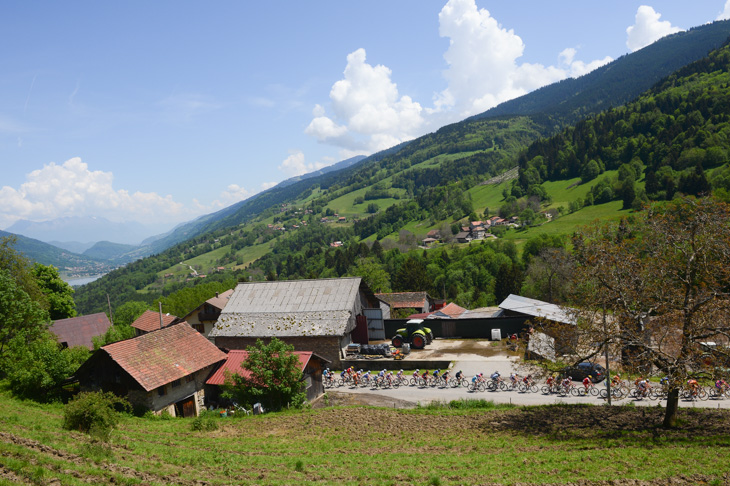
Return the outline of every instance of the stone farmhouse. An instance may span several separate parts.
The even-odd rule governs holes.
[[[367,311],[373,311],[380,315],[379,302],[360,277],[307,280],[251,282],[238,284],[209,335],[220,349],[242,350],[256,343],[257,339],[268,340],[274,337],[294,346],[296,351],[311,351],[331,362],[334,368],[338,367],[345,347],[352,342],[367,343],[369,334]]]

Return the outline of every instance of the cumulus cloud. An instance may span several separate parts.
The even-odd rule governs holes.
[[[290,176],[297,176],[318,170],[331,164],[331,161],[325,162],[306,163],[304,152],[297,150],[289,152],[290,154],[282,163],[278,168]]]
[[[638,50],[646,46],[667,35],[682,31],[681,28],[674,26],[668,21],[660,21],[661,14],[656,12],[651,6],[643,5],[638,8],[635,18],[635,24],[627,28],[627,37],[626,46],[633,52]]]
[[[361,48],[348,55],[343,79],[334,83],[330,92],[332,114],[328,116],[326,110],[320,105],[316,105],[313,111],[313,119],[304,132],[320,141],[334,145],[351,152],[372,152],[393,146],[382,144],[387,140],[405,141],[420,135],[424,120],[422,114],[423,108],[409,96],[399,94],[397,86],[392,80],[392,71],[384,65],[372,65],[366,62],[366,51]],[[287,164],[294,167],[295,161],[291,160]]]
[[[425,108],[409,96],[399,92],[391,70],[386,66],[368,64],[365,49],[359,49],[349,54],[343,78],[334,83],[329,94],[330,102],[327,109],[318,103],[313,110],[313,118],[304,132],[321,142],[339,147],[341,157],[346,157],[381,150],[421,135],[426,131],[480,112],[546,85],[570,77],[578,77],[612,61],[611,57],[586,62],[576,59],[577,49],[571,46],[557,55],[557,63],[551,66],[517,62],[526,49],[522,39],[511,29],[504,28],[486,9],[478,9],[474,0],[449,0],[439,14],[439,34],[449,39],[449,47],[443,56],[448,66],[443,74],[447,84],[447,88],[433,96],[433,107]],[[288,167],[293,172],[303,166],[298,161],[304,159],[302,154],[287,159],[281,167]]]
[[[450,0],[439,13],[439,32],[441,36],[449,38],[449,47],[444,56],[449,68],[443,73],[449,86],[434,98],[434,112],[451,112],[460,118],[484,111],[499,104],[551,83],[570,77],[579,76],[611,61],[610,57],[586,63],[575,60],[576,49],[570,47],[559,55],[560,66],[545,66],[541,64],[519,63],[518,59],[523,55],[525,46],[521,38],[511,29],[506,29],[485,9],[478,9],[474,0]]]
[[[26,181],[17,188],[6,186],[0,188],[0,219],[6,226],[19,219],[46,220],[70,215],[81,216],[95,216],[102,215],[112,220],[125,221],[133,220],[145,222],[156,222],[162,219],[181,219],[188,216],[183,213],[183,206],[173,200],[171,196],[161,196],[155,193],[131,192],[121,189],[113,189],[113,173],[89,170],[88,165],[79,158],[73,158],[60,165],[51,163],[26,175]]]
[[[730,0],[727,0],[724,6],[723,10],[719,15],[716,20],[725,20],[730,19]]]

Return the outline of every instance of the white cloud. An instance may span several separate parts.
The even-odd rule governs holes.
[[[189,216],[184,213],[182,204],[175,202],[170,195],[162,196],[155,193],[131,192],[121,189],[117,190],[113,188],[113,176],[112,172],[90,171],[87,164],[82,162],[80,158],[72,158],[60,165],[51,163],[38,170],[33,171],[26,176],[26,180],[18,189],[6,185],[0,189],[0,221],[6,226],[19,219],[46,220],[66,216],[103,216],[111,220],[126,221],[156,222],[169,219],[180,220]]]
[[[277,182],[265,182],[261,184],[261,190],[263,191],[273,187],[277,185],[279,183]]]
[[[230,184],[221,194],[219,198],[220,204],[225,207],[248,198],[253,194],[253,193],[242,187],[236,184]]]
[[[434,112],[450,112],[452,117],[460,118],[482,112],[503,102],[525,94],[538,88],[569,77],[579,76],[613,60],[609,57],[587,63],[575,60],[576,51],[573,47],[565,50],[559,56],[560,66],[545,66],[541,64],[521,63],[516,62],[523,54],[525,46],[521,38],[511,29],[506,29],[485,9],[478,9],[474,0],[450,0],[439,13],[440,35],[449,38],[449,47],[444,56],[449,68],[443,73],[449,86],[434,98]]]
[[[361,48],[349,54],[344,72],[344,78],[334,83],[330,92],[330,99],[333,116],[327,116],[325,108],[317,104],[312,112],[314,117],[304,132],[320,141],[337,146],[347,151],[354,151],[360,153],[381,150],[393,145],[382,145],[385,139],[394,140],[398,143],[420,135],[424,122],[421,105],[408,96],[400,96],[397,86],[391,79],[392,71],[384,65],[374,66],[366,62],[366,51]]]
[[[723,10],[719,15],[716,20],[725,20],[730,19],[730,0],[727,0],[724,6]]]
[[[660,21],[661,14],[657,13],[651,6],[643,5],[638,8],[635,18],[635,24],[627,28],[627,37],[626,46],[633,52],[638,50],[646,46],[667,35],[682,31],[681,28],[674,26],[668,21]]]
[[[559,55],[560,62],[569,72],[570,77],[579,77],[592,71],[606,64],[610,63],[613,59],[609,56],[599,60],[595,60],[589,63],[585,63],[574,59],[577,52],[576,48],[565,48]]]
[[[432,108],[423,108],[420,103],[405,95],[401,95],[392,79],[393,72],[386,66],[367,64],[365,49],[358,49],[348,55],[343,78],[334,83],[331,89],[329,111],[319,104],[314,107],[312,119],[304,132],[320,142],[339,147],[342,158],[384,149],[421,135],[426,131],[480,112],[546,85],[570,77],[578,77],[612,61],[611,57],[586,62],[576,59],[577,49],[570,46],[558,55],[556,66],[518,62],[525,49],[523,41],[513,30],[504,28],[486,9],[478,9],[474,0],[449,0],[439,14],[439,34],[449,39],[449,46],[443,57],[449,67],[443,72],[448,87],[434,96]],[[305,155],[299,154],[287,159],[280,168],[299,173],[312,167],[300,162]]]
[[[332,163],[321,162],[307,163],[305,160],[305,154],[301,151],[297,150],[295,151],[291,151],[290,154],[282,163],[278,168],[292,177],[301,175],[318,170],[331,164]]]

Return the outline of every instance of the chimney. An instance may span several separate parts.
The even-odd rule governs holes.
[[[215,295],[217,299],[219,296],[219,292],[216,292]]]
[[[164,326],[163,321],[162,304],[163,303],[159,302],[159,308],[160,324],[160,328],[161,330]]]

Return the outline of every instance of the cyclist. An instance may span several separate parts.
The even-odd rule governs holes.
[[[491,376],[490,378],[494,381],[499,381],[499,380],[501,376],[499,372],[497,371],[495,371]]]
[[[699,389],[699,385],[696,379],[689,379],[687,382],[688,387],[692,396],[696,396],[698,393]]]
[[[528,376],[523,377],[522,382],[529,387],[532,386],[533,382],[533,380],[531,374],[526,375]]]
[[[421,376],[422,379],[425,384],[428,384],[429,382],[429,372],[427,369]]]
[[[455,375],[455,377],[457,380],[461,380],[463,373],[460,369]]]
[[[399,381],[403,379],[403,369],[400,369],[396,376]]]
[[[572,378],[571,376],[567,376],[562,382],[561,384],[563,388],[564,388],[566,392],[569,391],[572,384]]]
[[[586,393],[588,392],[589,388],[593,383],[591,378],[590,376],[587,376],[583,379],[583,383]]]
[[[550,388],[555,382],[555,376],[551,374],[552,375],[549,375],[546,381],[546,383]]]
[[[715,386],[719,395],[723,394],[727,388],[728,384],[727,383],[724,379],[719,379],[715,382]]]
[[[613,387],[614,386],[617,386],[621,385],[622,379],[621,381],[621,377],[619,373],[616,373],[613,378],[611,383]]]
[[[418,382],[419,374],[419,369],[416,369],[413,373],[413,379],[417,385]]]
[[[447,370],[442,374],[442,378],[445,384],[448,384],[449,376],[449,371]]]
[[[435,370],[432,376],[433,381],[437,381],[439,377],[440,371],[440,369],[436,369],[438,370]]]
[[[511,372],[510,374],[510,378],[512,385],[513,388],[517,386],[518,378],[518,377],[515,373]]]

